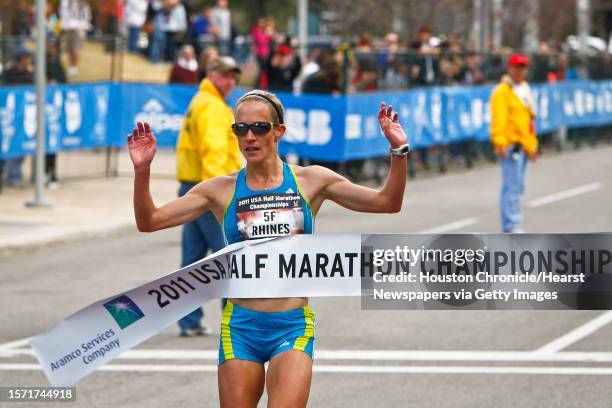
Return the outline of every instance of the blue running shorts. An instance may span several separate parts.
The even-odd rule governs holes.
[[[309,306],[284,312],[259,312],[241,307],[228,300],[223,313],[219,351],[219,366],[227,360],[234,359],[248,360],[263,364],[282,352],[293,349],[303,351],[313,358],[314,339],[314,314]]]

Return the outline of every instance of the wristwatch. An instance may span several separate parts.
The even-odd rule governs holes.
[[[389,150],[392,155],[399,156],[403,156],[407,155],[410,151],[410,147],[409,144],[405,144],[397,148],[390,148]]]

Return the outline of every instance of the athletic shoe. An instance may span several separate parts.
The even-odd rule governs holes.
[[[212,334],[212,330],[209,327],[201,325],[193,329],[196,336],[207,336]]]
[[[186,329],[181,329],[179,335],[180,337],[199,336],[207,336],[212,334],[212,330],[206,326],[199,325],[197,326],[192,328]]]

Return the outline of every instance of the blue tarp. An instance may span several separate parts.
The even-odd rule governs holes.
[[[281,154],[294,153],[302,157],[325,161],[337,161],[371,157],[387,154],[388,145],[379,129],[376,117],[380,101],[384,100],[396,110],[413,146],[420,147],[449,143],[467,139],[487,140],[490,119],[489,100],[492,86],[466,87],[437,87],[396,92],[373,93],[343,96],[278,94],[286,109],[287,132],[281,144]],[[97,83],[74,85],[52,85],[47,88],[46,128],[48,152],[108,146],[118,147],[126,145],[126,136],[137,121],[149,121],[156,133],[160,147],[174,147],[184,114],[191,98],[197,90],[195,86],[142,84]],[[537,128],[539,132],[548,132],[563,126],[570,127],[600,126],[612,124],[612,81],[573,81],[556,84],[533,85],[538,115]],[[35,149],[36,127],[36,100],[34,86],[0,87],[0,158],[33,154]],[[237,88],[228,100],[231,105],[246,90]]]

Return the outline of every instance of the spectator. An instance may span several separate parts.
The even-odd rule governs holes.
[[[266,66],[266,71],[268,79],[268,88],[279,91],[292,91],[293,82],[301,70],[301,62],[299,57],[295,54],[294,50],[290,45],[282,44],[276,48],[274,52],[270,57]]]
[[[531,66],[532,66],[531,73],[532,82],[537,83],[543,83],[548,81],[551,74],[554,74],[552,59],[552,51],[547,41],[541,41],[538,46],[538,52],[532,57]]]
[[[124,19],[124,7],[123,0],[102,0],[101,5],[101,14],[103,17],[102,27],[104,27],[104,32],[107,36],[106,43],[106,51],[111,53],[116,51],[117,41],[120,27]]]
[[[46,51],[46,73],[48,84],[61,84],[66,82],[66,76],[64,68],[61,62],[59,50],[59,43],[56,38],[51,37],[47,43]],[[57,157],[56,153],[47,153],[45,157],[45,167],[46,183],[49,188],[56,188],[59,181],[57,175]]]
[[[487,63],[487,67],[485,77],[487,82],[497,82],[501,79],[505,72],[505,59],[504,55],[503,50],[501,51],[495,52],[489,55]]]
[[[165,51],[164,53],[166,61],[174,61],[176,55],[176,51],[179,43],[179,37],[182,37],[187,32],[188,24],[185,7],[180,0],[165,0],[164,12],[165,16],[165,25],[164,29],[165,33]]]
[[[447,43],[447,52],[451,53],[452,54],[460,54],[464,52],[464,48],[460,38],[460,35],[457,33],[453,33],[448,36]]]
[[[380,84],[379,88],[391,90],[408,89],[408,80],[410,69],[408,64],[400,54],[394,54],[389,62],[383,77],[379,80]]]
[[[14,63],[8,66],[5,75],[6,85],[18,85],[33,84],[34,80],[33,71],[33,65],[32,54],[30,50],[24,47],[18,47],[13,54]]]
[[[359,62],[358,70],[355,76],[351,81],[352,89],[357,92],[371,92],[377,90],[377,86],[378,70],[376,64],[372,60],[368,59],[364,59]]]
[[[432,36],[432,32],[430,28],[426,26],[422,26],[419,30],[417,39],[413,42],[411,46],[415,49],[421,52],[431,52],[431,49],[435,47],[439,41]]]
[[[190,45],[186,44],[181,47],[178,58],[172,68],[169,80],[170,83],[196,84],[198,81],[198,63],[195,57],[195,53],[194,48]]]
[[[22,1],[15,1],[11,2],[6,0],[1,2],[0,3],[0,21],[3,24],[0,30],[3,34],[5,34],[16,37],[16,47],[25,46],[25,39],[31,35],[32,19],[32,10],[30,2]],[[12,8],[12,13],[7,9]],[[10,6],[9,3],[14,3]]]
[[[370,33],[366,32],[364,33],[363,33],[359,36],[357,44],[355,48],[355,52],[360,53],[368,53],[372,52],[373,48],[372,39]]]
[[[574,68],[570,66],[568,54],[562,53],[558,55],[558,60],[556,72],[556,78],[558,81],[571,80],[579,79],[578,73]]]
[[[513,54],[508,61],[508,75],[503,77],[501,82],[494,90],[491,96],[491,124],[490,129],[491,141],[501,164],[502,184],[500,202],[501,224],[502,232],[506,233],[521,232],[522,215],[520,205],[524,190],[527,159],[535,160],[537,156],[538,140],[535,130],[535,107],[530,87],[526,81],[528,60],[526,56],[519,54]]]
[[[205,8],[204,11],[199,14],[195,17],[191,26],[190,36],[190,40],[195,49],[197,55],[201,55],[202,49],[211,46],[214,42],[216,28],[212,26],[212,8]]]
[[[342,73],[341,64],[331,51],[326,51],[320,55],[320,70],[306,78],[303,85],[303,93],[308,94],[317,94],[340,95],[342,88]],[[321,162],[314,160],[299,158],[300,165],[318,164],[336,170],[340,168],[341,163],[335,162]]]
[[[197,42],[200,38],[207,35],[211,32],[212,24],[211,25],[212,8],[205,8],[202,12],[195,17],[192,24],[192,35]]]
[[[260,88],[267,88],[267,78],[262,79],[262,76],[265,72],[265,66],[270,54],[275,31],[274,33],[274,20],[262,17],[258,19],[257,23],[251,30],[251,34],[253,46],[253,51],[255,55],[258,66],[258,84]]]
[[[14,63],[9,66],[5,73],[6,85],[20,85],[33,84],[34,78],[31,52],[26,47],[18,47],[13,54]],[[7,186],[18,187],[23,186],[23,178],[22,169],[23,157],[10,158],[5,160],[7,171]]]
[[[228,7],[228,0],[217,0],[216,6],[212,9],[212,24],[215,28],[217,39],[217,46],[221,55],[229,55],[231,46],[232,31],[231,22],[231,13]]]
[[[87,0],[61,0],[60,7],[60,17],[62,24],[62,28],[66,37],[66,44],[69,55],[69,62],[68,75],[72,77],[78,75],[78,69],[80,53],[86,33],[90,29],[91,11]]]
[[[293,90],[295,94],[301,94],[304,83],[307,78],[320,70],[320,62],[321,50],[315,47],[310,53],[307,58],[306,64],[304,64],[300,72],[293,82]]]
[[[411,84],[414,86],[431,86],[439,83],[440,79],[440,73],[439,60],[434,56],[439,53],[439,49],[435,46],[440,42],[431,36],[431,30],[427,27],[422,27],[419,31],[419,35],[417,41],[413,42],[412,46],[418,53],[415,63],[411,66]]]
[[[147,9],[147,18],[145,24],[145,30],[149,35],[149,56],[152,63],[156,64],[160,62],[165,48],[165,42],[166,38],[165,34],[166,20],[164,12],[164,6],[165,2],[161,0],[151,0]]]
[[[359,74],[363,75],[367,78],[375,75],[380,76],[377,81],[383,89],[403,89],[408,87],[408,76],[409,68],[405,59],[400,53],[401,49],[398,35],[392,32],[385,35],[385,47],[383,51],[379,56],[381,71],[382,75],[378,75],[379,73],[374,71],[366,65],[365,67],[360,64]],[[367,91],[372,91],[377,89],[378,85],[374,82],[361,89]],[[357,86],[356,90],[359,90],[359,86]]]
[[[359,84],[364,81],[364,77],[368,77],[370,71],[375,73],[379,69],[373,70],[372,67],[381,67],[382,68],[385,63],[387,50],[386,46],[378,56],[374,53],[374,49],[371,36],[367,32],[360,35],[358,39],[357,45],[354,50],[351,68],[352,68],[350,77],[351,79],[351,91],[356,90],[354,87],[359,88]]]
[[[189,33],[191,31],[195,13],[194,12],[192,4],[194,0],[180,0],[185,12],[187,23],[187,28],[185,34]],[[195,0],[198,1],[199,3],[199,0]]]
[[[462,74],[461,83],[469,85],[481,85],[485,83],[485,77],[482,68],[482,61],[480,55],[473,53],[469,55],[468,54],[466,66]]]
[[[314,93],[339,95],[342,89],[342,77],[341,66],[337,60],[333,55],[325,54],[321,56],[321,66],[320,70],[306,78],[304,82],[303,89],[303,93]]]
[[[219,57],[219,53],[217,48],[213,46],[208,46],[205,50],[204,49],[200,55],[198,64],[199,68],[198,77],[198,83],[202,81],[206,77],[207,73],[207,66],[209,62]]]
[[[47,22],[47,36],[52,37],[58,37],[61,33],[61,23],[58,14],[58,10],[52,4],[47,4],[46,20]]]
[[[399,37],[395,32],[391,32],[386,35],[384,40],[385,44],[383,50],[379,53],[378,57],[378,61],[381,72],[385,72],[388,65],[393,63],[395,59],[395,55],[400,49],[399,41]]]
[[[125,7],[125,17],[128,28],[128,50],[133,53],[139,52],[138,41],[141,30],[145,22],[147,9],[149,4],[147,0],[126,0]]]
[[[464,62],[460,54],[450,54],[447,53],[440,55],[439,60],[441,75],[441,83],[445,85],[457,85],[463,81],[463,76],[466,70]]]

